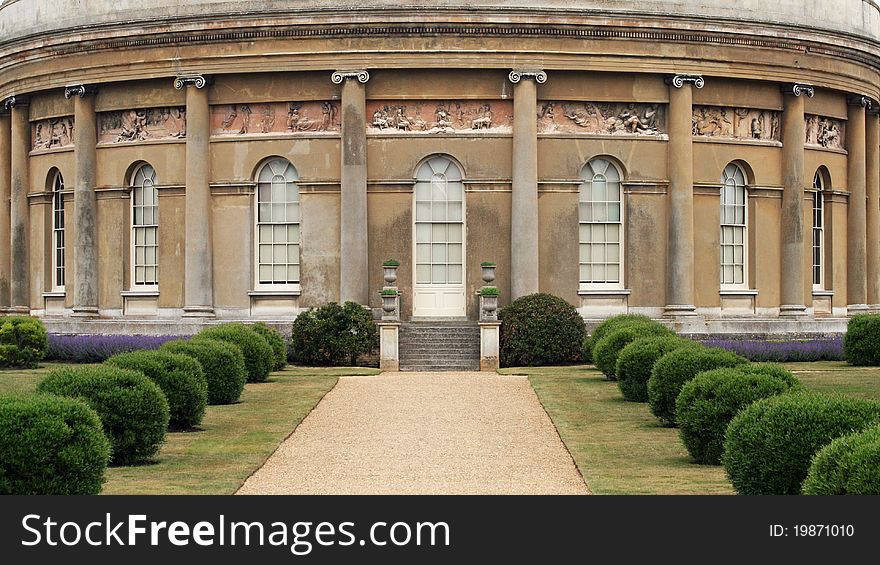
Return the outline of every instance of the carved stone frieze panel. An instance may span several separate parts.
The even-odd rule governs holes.
[[[845,122],[842,120],[817,115],[807,114],[805,117],[805,144],[809,146],[843,150],[844,148],[844,142]]]
[[[543,133],[576,133],[600,135],[639,135],[654,136],[666,133],[665,118],[665,106],[658,104],[626,103],[604,103],[553,101],[541,101],[538,105],[538,132]]]
[[[32,150],[72,147],[74,143],[74,120],[73,116],[47,119],[31,123],[32,131]]]
[[[307,101],[309,102],[285,102],[223,105],[211,106],[211,131],[213,135],[235,135],[314,132],[340,132],[339,106],[337,102]]]
[[[113,143],[182,138],[186,138],[186,113],[184,107],[163,107],[159,108],[135,109],[99,113],[99,126],[98,143]]]
[[[730,139],[749,139],[754,140],[781,141],[780,124],[780,113],[776,111],[756,109],[712,106],[695,106],[693,110],[692,124],[694,136]]]
[[[367,114],[367,130],[372,133],[410,132],[421,133],[472,132],[510,133],[512,129],[513,113],[513,106],[511,101],[494,100],[490,101],[473,100],[463,101],[448,101],[426,100],[424,101],[368,101],[366,110]]]

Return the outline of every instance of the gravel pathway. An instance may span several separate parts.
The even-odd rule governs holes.
[[[343,377],[275,452],[242,486],[238,494],[590,494],[585,484],[526,377],[497,375],[476,372],[460,373],[384,373],[378,376]]]

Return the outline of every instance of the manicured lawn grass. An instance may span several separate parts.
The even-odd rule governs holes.
[[[624,401],[616,384],[607,380],[591,366],[515,368],[500,370],[504,374],[527,374],[541,402],[553,421],[591,490],[597,494],[722,494],[733,492],[722,467],[697,465],[692,462],[679,438],[677,429],[662,427],[645,404]],[[790,367],[807,387],[824,392],[839,392],[855,396],[880,398],[880,368],[854,368],[840,362],[790,363]]]
[[[36,387],[38,382],[49,372],[56,369],[75,365],[64,363],[42,363],[38,369],[22,369],[0,370],[0,395],[7,394],[32,393]]]

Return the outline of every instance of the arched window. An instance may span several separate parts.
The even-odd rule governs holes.
[[[263,164],[257,174],[257,223],[256,228],[257,264],[256,285],[278,289],[285,285],[290,286],[300,283],[300,193],[296,182],[298,178],[297,172],[290,162],[282,158],[272,158]]]
[[[741,167],[731,162],[724,169],[721,179],[721,209],[720,213],[721,235],[721,260],[720,277],[722,287],[746,287],[748,278],[746,270],[747,260],[747,196],[746,177]]]
[[[52,182],[52,196],[53,207],[52,230],[53,235],[52,239],[53,245],[53,286],[55,291],[63,291],[65,286],[65,230],[64,203],[62,191],[64,190],[64,183],[63,178],[60,172],[56,170]]]
[[[416,173],[415,197],[416,267],[416,285],[463,285],[463,212],[464,192],[461,169],[449,158],[439,155],[430,158],[419,167]]]
[[[813,179],[812,210],[812,280],[813,288],[819,290],[824,290],[824,257],[825,253],[824,238],[824,198],[825,182],[821,170],[817,170]]]
[[[600,287],[607,288],[620,288],[623,283],[623,253],[622,206],[621,173],[611,161],[601,158],[595,158],[587,163],[582,170],[581,177],[583,181],[579,189],[579,280],[582,288]]]
[[[157,183],[156,172],[150,164],[143,164],[137,168],[132,177],[132,286],[137,288],[154,287],[158,285],[158,202],[156,185]]]

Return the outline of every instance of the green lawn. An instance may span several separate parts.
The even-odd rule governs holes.
[[[678,430],[662,427],[645,404],[624,401],[615,382],[608,381],[591,366],[568,367],[514,368],[500,370],[504,374],[527,374],[541,402],[553,421],[591,490],[597,494],[720,494],[733,492],[721,466],[705,466],[692,463],[678,436]],[[824,392],[839,392],[855,396],[880,398],[880,368],[855,368],[839,362],[794,363],[788,366],[807,387]]]

